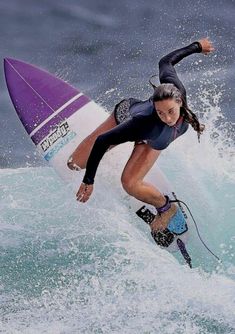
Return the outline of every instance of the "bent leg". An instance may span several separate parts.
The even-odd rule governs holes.
[[[106,120],[87,137],[80,143],[76,149],[72,154],[68,160],[67,165],[71,170],[78,170],[86,168],[86,164],[92,148],[97,137],[102,134],[116,126],[117,124],[113,112]]]
[[[153,150],[149,145],[145,144],[136,145],[124,169],[122,176],[122,183],[123,187],[127,192],[129,194],[137,199],[154,206],[157,208],[161,208],[165,206],[166,202],[166,198],[157,188],[143,180],[145,176],[151,168],[159,156],[161,151]],[[163,230],[167,227],[170,220],[175,214],[177,210],[177,206],[175,204],[171,204],[170,208],[165,212],[161,213],[161,215],[157,215],[155,219],[150,226],[152,231],[156,231]]]
[[[144,181],[143,180],[146,175],[153,165],[159,156],[161,152],[157,150],[153,149],[147,144],[137,144],[134,148],[132,153],[123,171],[121,179],[123,187],[127,193],[136,198],[144,202],[152,205],[156,207],[160,207],[164,205],[166,201],[165,198],[158,189],[151,184]]]

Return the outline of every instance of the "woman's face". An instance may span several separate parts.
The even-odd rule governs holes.
[[[154,102],[155,109],[160,119],[169,126],[174,126],[178,120],[180,116],[180,107],[182,106],[182,102],[178,102],[174,99],[170,98],[165,100]]]

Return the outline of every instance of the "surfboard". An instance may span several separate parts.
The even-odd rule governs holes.
[[[76,179],[77,186],[82,179],[84,171],[78,172],[70,170],[67,166],[67,160],[81,141],[87,136],[110,115],[101,107],[80,91],[61,79],[35,66],[16,59],[4,58],[4,64],[5,76],[9,94],[18,116],[27,133],[44,159],[49,163],[65,182],[71,182]],[[159,167],[155,164],[147,176],[147,180],[156,185],[164,194],[168,195],[170,199],[176,199],[176,194],[173,188]],[[119,145],[118,150],[115,147],[115,154],[108,151],[105,155],[105,165],[112,169],[116,169],[120,159],[120,155],[124,155],[127,161],[129,151],[133,148],[133,143],[127,143],[123,145]],[[137,212],[140,217],[148,223],[150,215],[152,218],[156,213],[155,209],[131,197],[130,202],[131,210]],[[185,218],[187,228],[183,231],[179,232],[169,246],[164,248],[171,252],[179,251],[179,238],[184,244],[188,241],[190,233],[190,226],[187,215],[181,207]]]

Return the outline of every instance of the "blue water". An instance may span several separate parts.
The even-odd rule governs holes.
[[[223,260],[221,265],[202,246],[195,232],[188,246],[193,259],[194,270],[187,268],[179,256],[174,257],[156,246],[152,240],[147,227],[130,212],[128,198],[121,189],[118,172],[112,171],[112,180],[101,174],[92,199],[85,205],[79,205],[74,199],[74,192],[70,185],[65,185],[37,154],[33,145],[27,137],[13,109],[2,76],[0,80],[1,120],[0,169],[0,333],[7,333],[163,333],[167,334],[176,333],[204,334],[211,333],[235,333],[235,230],[234,111],[234,75],[235,1],[161,1],[132,1],[122,0],[117,3],[98,0],[40,1],[13,0],[0,3],[0,55],[18,58],[39,65],[81,89],[110,111],[121,98],[128,96],[146,98],[151,92],[147,78],[157,70],[157,61],[164,53],[199,37],[209,35],[214,42],[217,52],[208,57],[196,55],[184,60],[177,69],[187,88],[191,107],[200,114],[207,128],[199,145],[193,130],[177,140],[160,157],[159,164],[177,191],[177,195],[189,205],[196,220],[203,239],[213,252]]]

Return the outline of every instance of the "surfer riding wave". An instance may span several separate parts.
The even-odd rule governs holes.
[[[184,47],[173,51],[159,60],[159,75],[160,85],[156,86],[152,85],[154,89],[153,95],[147,100],[143,101],[132,98],[126,99],[117,104],[112,114],[99,127],[80,143],[69,159],[67,164],[70,169],[75,170],[86,169],[83,181],[76,195],[77,200],[84,203],[88,200],[93,190],[94,179],[99,163],[106,151],[115,146],[128,141],[134,141],[134,147],[131,155],[123,170],[121,178],[122,186],[127,193],[141,201],[155,206],[159,214],[151,224],[150,226],[153,233],[164,230],[176,214],[178,209],[176,204],[169,202],[169,198],[160,192],[157,187],[144,181],[144,178],[158,158],[162,150],[166,149],[170,143],[186,132],[190,124],[197,133],[199,138],[204,129],[204,125],[200,123],[197,116],[188,108],[186,90],[183,84],[178,77],[174,66],[184,58],[195,53],[210,54],[214,49],[212,43],[208,38],[203,38]]]

